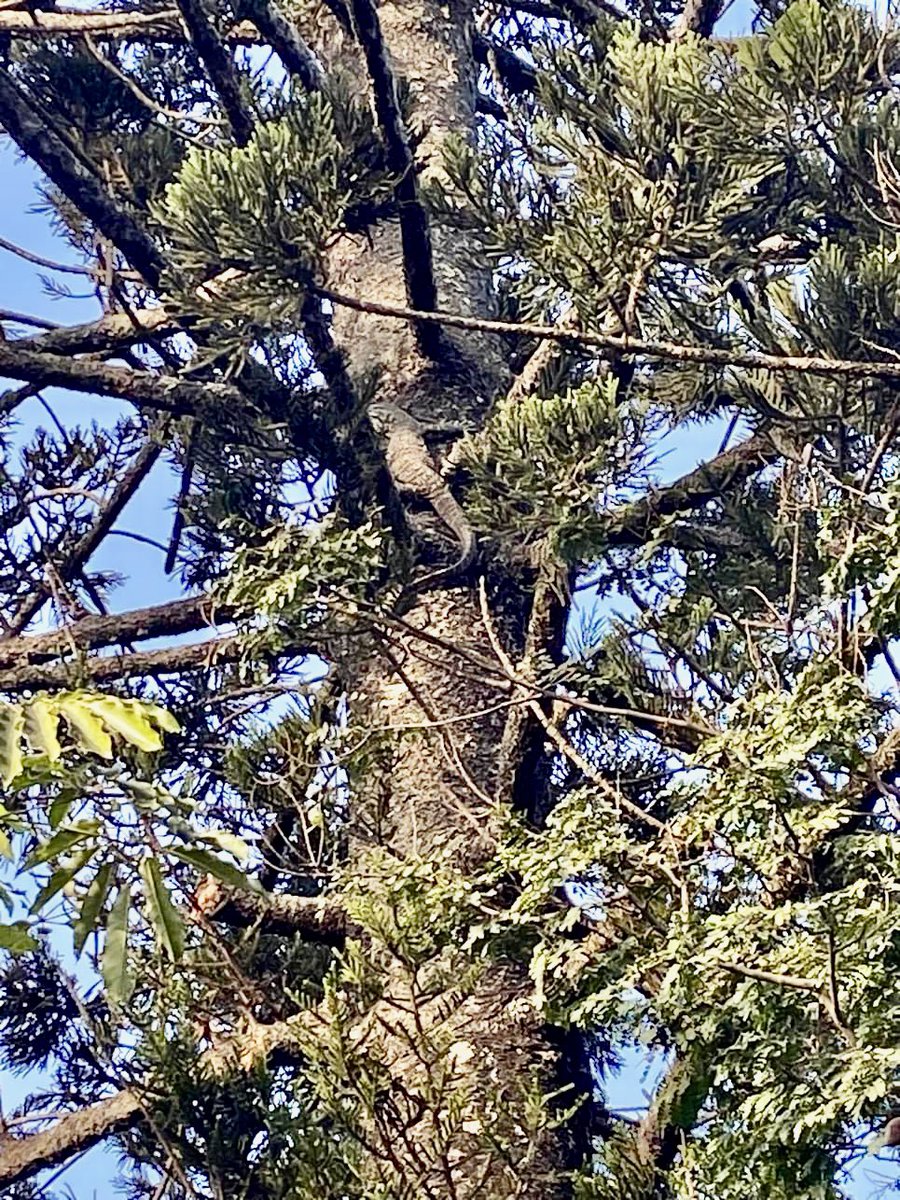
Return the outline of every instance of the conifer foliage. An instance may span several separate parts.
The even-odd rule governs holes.
[[[0,1056],[6,1069],[33,1075],[32,1098],[2,1118],[0,1186],[19,1199],[53,1194],[52,1173],[101,1141],[119,1147],[123,1187],[137,1200],[838,1200],[865,1159],[875,1182],[900,1110],[900,703],[900,31],[849,1],[765,0],[731,36],[713,0],[176,0],[44,5],[0,5],[0,130],[37,171],[44,208],[70,251],[64,264],[2,239],[2,252],[31,260],[52,295],[92,290],[100,307],[93,323],[63,326],[20,312],[0,312],[0,604],[0,952]],[[121,604],[111,546],[164,487],[168,506],[135,560],[172,598],[143,608]],[[645,1106],[617,1111],[610,1088],[618,1063],[652,1063]],[[82,397],[108,398],[107,422],[78,420]]]

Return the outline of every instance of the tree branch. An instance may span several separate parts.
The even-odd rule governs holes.
[[[211,596],[199,595],[171,601],[158,605],[112,614],[87,616],[47,633],[0,639],[0,667],[7,668],[45,662],[67,652],[95,649],[154,638],[176,636],[205,629],[214,630],[217,624],[226,624],[234,619],[234,610],[224,606],[216,606]]]
[[[130,1127],[139,1119],[142,1111],[141,1100],[135,1091],[123,1090],[95,1104],[62,1117],[48,1129],[19,1138],[9,1138],[0,1145],[0,1187],[10,1187],[14,1184],[25,1181],[47,1168],[58,1165],[87,1150],[107,1137]]]
[[[51,564],[61,583],[69,583],[78,576],[159,458],[162,451],[162,445],[151,437],[142,447],[97,515],[89,528],[65,556],[62,562]],[[50,580],[44,578],[32,594],[24,599],[10,619],[8,629],[11,634],[20,633],[52,594]]]
[[[95,657],[75,663],[23,664],[0,669],[0,691],[8,695],[30,690],[62,688],[71,684],[73,668],[95,683],[106,683],[114,680],[179,673],[235,661],[240,655],[242,648],[238,638],[224,637],[187,646],[174,646],[156,650]]]
[[[416,166],[397,101],[397,88],[384,43],[377,11],[373,0],[351,0],[357,34],[362,46],[373,88],[376,110],[386,144],[388,169],[399,177],[395,187],[395,196],[398,204],[407,298],[411,308],[431,311],[436,307],[437,297],[430,232],[427,215],[419,195]],[[439,348],[439,327],[415,322],[416,335],[424,352],[433,355]]]
[[[57,355],[31,349],[39,340],[35,338],[0,343],[0,375],[44,387],[55,386],[82,393],[107,396],[129,401],[144,407],[177,415],[207,415],[211,417],[243,407],[247,403],[239,389],[229,384],[211,382],[204,383],[154,375],[94,362],[68,361]],[[52,339],[56,337],[57,330],[40,338]],[[60,341],[64,342],[67,331],[59,331]]]
[[[111,681],[151,676],[155,677],[213,668],[237,661],[247,652],[243,642],[238,637],[224,636],[189,645],[176,645],[153,650],[98,656],[73,662],[21,663],[0,668],[0,692],[7,694],[43,689],[56,689],[71,686],[73,670],[93,683],[107,683]],[[309,645],[296,644],[282,648],[277,657],[282,660],[312,655],[317,651]]]
[[[297,77],[308,91],[320,91],[325,83],[325,76],[313,52],[305,42],[294,24],[272,0],[241,0],[238,9],[239,15],[253,22],[260,34],[275,50],[287,70]]]
[[[361,929],[349,921],[345,910],[339,903],[329,897],[311,897],[268,893],[262,894],[228,887],[208,876],[202,883],[198,904],[209,919],[237,928],[258,925],[263,933],[288,935],[301,934],[309,941],[332,946],[342,946],[347,936],[360,935]]]
[[[188,318],[176,319],[163,308],[159,307],[124,313],[107,314],[93,322],[56,328],[45,334],[15,339],[9,344],[15,348],[62,355],[89,353],[104,353],[139,344],[151,337],[161,337],[173,334],[184,328]]]
[[[538,73],[536,69],[500,43],[481,34],[476,34],[473,39],[473,56],[480,65],[496,70],[506,89],[515,95],[536,94],[538,82]]]
[[[777,373],[806,373],[858,378],[900,378],[900,361],[831,359],[817,356],[792,356],[717,347],[675,343],[661,340],[648,340],[581,330],[566,330],[556,326],[495,320],[439,311],[425,311],[365,300],[321,288],[316,292],[332,303],[361,312],[415,322],[427,322],[468,331],[521,336],[551,340],[574,346],[590,346],[617,356],[630,355],[678,362],[771,371]]]
[[[254,120],[242,92],[240,78],[234,61],[220,39],[212,23],[211,18],[202,0],[176,0],[177,4],[193,45],[210,78],[230,124],[237,145],[243,147],[248,143],[254,133]]]
[[[54,184],[120,251],[154,289],[158,286],[165,261],[158,248],[134,217],[118,206],[97,179],[58,134],[49,128],[14,82],[6,70],[0,72],[0,123],[24,154],[33,160]]]
[[[662,489],[609,514],[608,545],[613,546],[639,546],[645,543],[656,522],[662,517],[688,512],[720,498],[724,492],[752,477],[760,469],[775,462],[781,455],[772,440],[761,434],[756,434],[698,467]]]
[[[0,1143],[0,1188],[28,1180],[49,1167],[58,1165],[84,1152],[109,1136],[134,1126],[153,1105],[152,1095],[143,1096],[135,1087],[118,1092],[98,1103],[63,1116],[48,1129],[19,1138],[10,1138]],[[222,1077],[235,1072],[248,1072],[275,1052],[296,1044],[302,1033],[315,1034],[322,1019],[315,1010],[305,1010],[285,1020],[266,1025],[254,1023],[237,1035],[201,1056],[200,1064],[210,1075]]]
[[[671,28],[670,41],[677,42],[684,40],[692,32],[703,38],[710,37],[723,6],[723,0],[686,0],[682,10]]]

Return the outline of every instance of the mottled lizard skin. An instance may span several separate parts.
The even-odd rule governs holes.
[[[384,443],[387,468],[397,490],[415,495],[428,503],[443,523],[454,535],[460,545],[460,556],[452,566],[418,581],[417,588],[445,577],[463,572],[471,565],[475,557],[477,545],[474,531],[468,519],[439,472],[424,439],[423,425],[397,405],[387,401],[377,401],[368,406],[368,414],[374,430]]]

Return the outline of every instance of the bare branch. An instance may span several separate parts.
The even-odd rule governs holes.
[[[822,986],[820,982],[810,978],[778,973],[721,960],[717,960],[716,965],[723,970],[742,977],[756,981],[769,983],[777,986],[806,991],[819,992]]]
[[[62,653],[126,644],[153,638],[176,636],[200,630],[211,630],[234,619],[234,612],[229,608],[216,605],[210,596],[201,595],[188,597],[153,606],[112,614],[87,616],[47,633],[0,639],[0,666],[7,667],[44,662],[57,657]]]
[[[133,402],[138,406],[178,415],[215,414],[244,406],[246,401],[238,388],[224,383],[204,383],[160,376],[92,362],[69,361],[55,354],[43,353],[30,349],[33,339],[20,339],[12,342],[0,342],[0,375],[44,387],[56,386],[83,393],[108,396]],[[57,344],[64,341],[67,331],[59,331]],[[57,338],[55,331],[46,338]]]
[[[325,78],[317,59],[305,42],[293,23],[272,0],[242,0],[239,9],[241,15],[254,23],[262,36],[275,49],[286,69],[296,76],[308,91],[320,91],[324,86]]]
[[[58,328],[58,323],[48,319],[34,316],[10,310],[0,309],[0,323],[20,324],[48,330],[52,330]]]
[[[477,63],[496,71],[504,86],[511,93],[517,95],[537,93],[538,71],[503,44],[478,33],[473,39],[473,54]]]
[[[384,43],[377,11],[373,0],[353,0],[352,6],[357,34],[362,46],[373,87],[375,106],[386,144],[388,169],[398,176],[395,194],[398,203],[407,298],[411,307],[430,311],[436,308],[437,298],[430,231],[427,216],[419,194],[416,166],[397,100],[397,87]],[[417,337],[425,353],[433,353],[439,348],[435,338],[440,328],[416,323]]]
[[[27,250],[4,238],[0,238],[0,248],[34,264],[63,273],[76,274],[82,276],[91,276],[92,272],[90,268],[85,266],[59,263]]]
[[[609,514],[608,544],[612,546],[639,546],[646,542],[659,518],[689,512],[719,498],[730,489],[740,485],[762,468],[776,461],[781,455],[771,439],[759,433],[698,467],[664,488]]]
[[[11,694],[42,689],[56,689],[71,686],[73,673],[88,679],[93,683],[106,683],[117,680],[164,676],[214,668],[238,661],[248,652],[241,639],[230,635],[187,645],[176,645],[158,649],[92,657],[71,662],[21,663],[0,668],[0,692]],[[308,644],[297,643],[285,647],[278,652],[277,659],[281,661],[312,655],[318,650]]]
[[[319,295],[333,303],[361,312],[415,322],[426,322],[469,331],[523,336],[552,340],[565,344],[590,346],[613,355],[630,355],[678,362],[770,371],[774,373],[806,373],[858,378],[900,378],[900,361],[831,359],[818,356],[784,356],[753,351],[648,340],[581,330],[564,330],[557,326],[503,321],[438,311],[425,311],[361,299],[324,289],[316,289]]]
[[[58,327],[44,335],[15,339],[10,344],[18,350],[26,349],[42,353],[65,354],[102,353],[139,344],[152,336],[161,337],[176,333],[188,323],[186,319],[177,320],[161,307],[123,313],[106,314],[96,321],[79,325]]]
[[[54,574],[64,584],[76,579],[157,461],[162,451],[162,445],[151,438],[143,445],[88,529],[60,562],[51,564]],[[33,593],[22,601],[10,619],[8,627],[10,634],[20,633],[52,595],[50,580],[45,576]]]
[[[0,1187],[9,1187],[16,1183],[27,1180],[47,1168],[55,1166],[89,1149],[107,1137],[130,1127],[138,1120],[142,1112],[141,1101],[136,1092],[123,1090],[95,1104],[64,1116],[48,1129],[19,1138],[7,1138],[0,1147]]]
[[[716,22],[723,8],[723,0],[686,0],[681,12],[671,28],[670,40],[676,42],[684,40],[692,32],[704,38],[710,37]]]
[[[82,10],[70,8],[38,9],[21,8],[0,12],[0,32],[8,32],[20,37],[42,40],[68,35],[75,36],[85,33],[103,35],[111,38],[134,39],[142,36],[163,38],[169,34],[179,43],[185,43],[185,35],[179,25],[177,9],[168,9],[153,13],[129,12],[121,13],[99,10]]]
[[[209,668],[237,660],[244,650],[238,638],[224,637],[186,646],[172,646],[157,650],[94,657],[72,663],[22,664],[0,669],[0,693],[13,694],[28,690],[63,688],[71,685],[73,670],[95,683],[107,683],[114,680],[181,673],[197,669]],[[304,652],[298,649],[292,652],[298,654]]]
[[[348,936],[359,935],[360,929],[348,921],[346,912],[339,902],[328,897],[313,897],[250,892],[228,887],[208,876],[201,882],[197,897],[202,897],[201,910],[209,919],[238,928],[258,926],[262,932],[270,934],[301,934],[309,941],[336,946],[342,945]]]
[[[32,1178],[47,1168],[60,1164],[82,1153],[106,1138],[139,1123],[143,1115],[152,1112],[153,1101],[151,1092],[144,1095],[135,1087],[118,1092],[95,1104],[66,1115],[48,1129],[19,1138],[9,1138],[0,1143],[0,1187],[8,1187]],[[304,1010],[296,1015],[269,1025],[254,1023],[235,1036],[201,1057],[202,1067],[212,1075],[222,1077],[232,1073],[249,1071],[277,1051],[296,1047],[303,1033],[315,1034],[322,1019],[314,1010]]]
[[[190,35],[191,41],[208,74],[230,123],[237,146],[245,146],[253,135],[254,129],[253,117],[242,93],[240,78],[233,59],[216,32],[203,0],[177,0],[178,8]]]

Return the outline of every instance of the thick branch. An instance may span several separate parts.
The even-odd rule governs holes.
[[[83,393],[108,396],[130,401],[140,406],[177,415],[207,414],[212,417],[224,411],[234,412],[246,403],[240,391],[229,384],[193,382],[169,376],[163,377],[93,362],[70,361],[55,355],[30,349],[39,339],[21,339],[13,342],[0,342],[0,376],[35,384],[41,387],[56,386]],[[45,337],[54,338],[55,332]]]
[[[352,0],[357,34],[361,43],[372,82],[376,110],[385,140],[389,170],[398,177],[394,192],[398,203],[407,297],[411,307],[430,311],[436,307],[437,297],[430,232],[426,213],[419,194],[415,162],[397,102],[397,88],[384,43],[377,11],[373,0]],[[427,353],[434,352],[439,328],[418,323],[416,327],[418,339]]]
[[[763,435],[755,435],[690,472],[668,486],[610,514],[608,544],[612,546],[640,546],[645,542],[660,518],[693,510],[719,498],[730,489],[743,483],[761,469],[777,460],[781,456],[771,439]]]
[[[100,683],[151,676],[156,677],[213,668],[237,661],[247,653],[245,644],[238,637],[225,636],[193,644],[168,646],[160,649],[98,656],[74,662],[20,663],[0,668],[0,693],[14,694],[24,691],[63,688],[71,685],[73,671],[95,683]],[[293,644],[278,651],[277,660],[282,661],[316,654],[319,650],[307,644]]]
[[[230,622],[234,616],[233,610],[216,606],[210,596],[192,596],[158,605],[121,613],[87,616],[48,633],[0,639],[0,666],[8,668],[47,661],[67,652],[101,648],[154,638],[177,636]]]
[[[226,887],[208,877],[203,884],[203,912],[211,919],[240,929],[257,924],[264,933],[285,935],[302,934],[306,940],[327,945],[338,946],[343,944],[347,936],[359,935],[360,929],[348,921],[346,912],[339,903],[329,898],[255,893]]]
[[[233,59],[218,36],[202,0],[177,0],[178,8],[189,32],[192,43],[206,69],[228,119],[236,142],[240,146],[246,146],[254,132],[254,121],[243,96],[238,72]]]
[[[163,307],[138,310],[130,314],[118,313],[105,315],[96,321],[79,325],[56,328],[47,333],[13,340],[10,345],[18,350],[26,349],[42,353],[66,354],[104,353],[139,344],[151,337],[160,337],[172,334],[182,329],[187,319],[176,320]]]
[[[255,24],[261,35],[276,51],[286,69],[299,79],[302,85],[309,91],[320,91],[324,86],[325,76],[315,56],[295,26],[272,0],[242,0],[239,6],[239,14]]]
[[[710,37],[723,6],[722,0],[687,0],[682,10],[672,27],[670,41],[683,41],[691,32],[705,38]]]
[[[71,685],[73,670],[96,684],[131,678],[165,675],[212,667],[237,660],[244,650],[238,638],[224,637],[187,646],[174,646],[156,650],[100,656],[72,663],[22,664],[0,670],[0,692],[11,694],[32,690],[61,688]]]
[[[136,1089],[125,1089],[96,1104],[67,1115],[46,1130],[20,1138],[10,1138],[0,1144],[0,1187],[8,1187],[31,1178],[48,1168],[62,1163],[84,1152],[107,1137],[137,1124],[145,1112],[153,1107],[152,1096],[142,1097]],[[250,1071],[276,1051],[295,1046],[304,1032],[315,1034],[322,1018],[313,1010],[306,1010],[284,1020],[268,1025],[254,1024],[235,1037],[203,1055],[200,1061],[203,1069],[211,1075],[224,1076],[236,1071]]]
[[[538,74],[535,68],[526,62],[508,48],[482,34],[476,34],[473,40],[473,52],[475,60],[481,65],[496,70],[504,86],[509,92],[517,95],[526,94],[537,94]]]
[[[34,161],[61,192],[110,240],[153,287],[158,287],[164,264],[162,255],[152,240],[133,217],[116,204],[101,184],[74,152],[42,119],[5,70],[0,72],[0,123],[22,152]]]
[[[105,1138],[134,1125],[142,1113],[140,1097],[134,1091],[123,1090],[98,1103],[64,1116],[48,1129],[20,1138],[9,1138],[0,1145],[0,1187],[8,1187],[31,1178],[43,1170],[60,1164],[92,1147]]]

